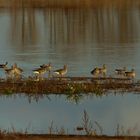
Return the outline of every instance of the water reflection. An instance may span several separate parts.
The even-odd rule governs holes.
[[[31,74],[31,70],[41,64],[45,63],[52,62],[54,69],[61,67],[65,64],[68,64],[68,75],[77,76],[88,76],[90,72],[93,67],[101,65],[105,63],[109,68],[109,72],[116,68],[122,67],[135,68],[139,79],[140,78],[139,65],[139,56],[140,30],[139,23],[140,25],[139,7],[134,6],[127,8],[119,8],[115,7],[86,9],[43,9],[39,10],[31,8],[15,9],[17,8],[10,9],[10,12],[5,12],[6,14],[1,13],[2,16],[0,22],[1,29],[0,38],[1,50],[4,50],[0,54],[1,60],[5,60],[10,61],[9,64],[14,62],[21,63],[22,67],[25,71],[25,74]]]
[[[84,95],[82,94],[78,94],[74,93],[76,94],[68,94],[66,98],[67,100],[68,101],[72,103],[79,104],[84,97]]]
[[[140,135],[140,128],[139,123],[140,125],[140,120],[139,116],[140,116],[139,106],[140,104],[139,99],[140,99],[139,95],[129,94],[124,95],[126,96],[118,95],[115,96],[111,94],[108,96],[103,96],[102,98],[98,98],[94,96],[85,96],[80,104],[74,104],[66,100],[66,96],[61,96],[51,95],[49,96],[50,100],[45,97],[39,99],[37,103],[35,98],[29,103],[27,96],[22,94],[20,95],[14,95],[8,98],[5,96],[0,96],[0,113],[1,111],[0,124],[1,124],[0,128],[10,130],[12,125],[16,131],[25,130],[30,124],[30,128],[28,130],[29,133],[47,133],[51,123],[53,121],[55,127],[59,128],[63,127],[68,130],[69,133],[73,134],[77,133],[74,129],[82,124],[83,113],[84,109],[87,112],[91,122],[94,124],[94,128],[98,128],[96,133],[100,133],[99,126],[97,127],[97,124],[101,126],[103,130],[102,131],[103,134],[111,135],[115,135],[117,132],[117,126],[119,131],[123,126],[124,131],[131,130],[131,135]],[[62,117],[58,117],[60,113]],[[121,132],[118,134],[121,134],[122,130]]]
[[[140,36],[140,26],[139,28],[140,21],[139,12],[139,8],[132,7],[131,9],[116,8],[108,8],[86,9],[44,9],[39,11],[32,8],[24,8],[21,10],[15,8],[11,9],[10,14],[11,22],[11,36],[14,43],[20,42],[25,45],[37,44],[39,40],[44,40],[48,45],[61,44],[92,43],[120,43],[137,42]],[[44,32],[42,37],[41,32]]]
[[[17,8],[12,8],[10,12],[11,16],[10,14],[11,23],[10,21],[11,28],[10,26],[11,32],[11,37],[13,44],[20,46],[18,45],[20,45],[24,47],[25,46],[30,45],[28,44],[32,45],[36,44],[38,39],[37,35],[39,34],[38,31],[36,23],[37,25],[37,23],[35,15],[35,10],[31,8],[23,8],[20,10],[15,9]]]

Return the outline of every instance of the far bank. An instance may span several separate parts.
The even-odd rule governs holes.
[[[114,6],[117,7],[127,7],[140,6],[140,1],[138,0],[0,0],[0,8],[19,8],[24,7],[41,8],[73,8],[89,8],[106,7]]]

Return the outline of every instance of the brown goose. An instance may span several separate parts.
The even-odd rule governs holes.
[[[9,68],[6,66],[3,67],[3,68],[5,72],[7,78],[14,78],[14,72],[13,67]]]
[[[67,73],[67,65],[63,65],[65,66],[61,69],[58,69],[54,71],[54,73],[61,76],[61,77]]]
[[[21,70],[20,66],[19,68],[15,62],[13,66],[12,65],[12,70],[13,68],[15,78],[21,78],[21,77],[23,70],[22,68]]]
[[[115,73],[118,75],[125,75],[126,69],[126,67],[125,67],[121,69],[115,69]]]
[[[128,78],[135,78],[136,74],[134,69],[130,70],[132,71],[127,71],[125,72],[125,76]]]
[[[100,71],[97,67],[95,68],[91,71],[91,74],[94,76],[99,76],[100,72]]]
[[[36,76],[37,80],[42,79],[43,79],[43,75],[48,71],[48,66],[47,69],[45,65],[43,65],[38,68],[33,70],[33,73],[37,75]]]
[[[107,72],[107,69],[105,64],[104,63],[102,68],[98,68],[101,75],[102,74],[105,76]]]
[[[45,68],[47,72],[48,70],[50,72],[52,68],[51,63],[47,64],[40,65],[40,68]]]
[[[46,73],[46,69],[44,68],[36,68],[38,69],[34,69],[33,72],[34,73],[38,75],[42,75]]]
[[[106,65],[104,63],[103,67],[99,67],[101,68],[97,67],[91,71],[91,74],[95,76],[99,75],[97,76],[101,75],[106,76],[107,70]]]
[[[8,62],[4,63],[6,64],[0,64],[0,68],[5,68],[7,66]]]

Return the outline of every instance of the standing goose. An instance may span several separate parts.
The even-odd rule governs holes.
[[[46,69],[44,68],[36,68],[38,69],[34,69],[33,72],[34,73],[40,75],[42,75],[46,73]]]
[[[7,66],[8,62],[4,63],[6,64],[0,64],[0,68],[5,68]]]
[[[16,78],[21,78],[21,77],[23,70],[24,69],[20,69],[22,68],[18,67],[16,63],[12,66],[12,67],[14,71],[14,74]]]
[[[96,75],[101,75],[106,76],[107,70],[106,65],[104,63],[102,67],[97,67],[91,71],[91,74],[95,76],[95,75],[98,76]]]
[[[42,65],[38,68],[33,70],[33,73],[36,74],[36,78],[39,79],[43,79],[43,75],[49,70],[43,65]]]
[[[49,64],[46,64],[40,65],[40,68],[44,68],[46,71],[47,72],[48,70],[48,77],[52,76],[51,75],[51,71],[52,67],[50,62]]]
[[[106,65],[104,63],[102,68],[98,68],[101,75],[102,74],[104,76],[106,76],[107,70]]]
[[[127,71],[125,72],[125,76],[128,78],[135,78],[136,74],[134,69],[130,70],[132,71]]]
[[[3,68],[5,72],[7,78],[9,79],[10,78],[14,78],[14,71],[13,67],[9,68],[6,66],[3,67]]]
[[[48,70],[50,72],[52,68],[51,63],[47,64],[40,65],[40,68],[45,68],[47,72]]]
[[[119,75],[124,75],[126,71],[126,67],[125,67],[121,69],[115,69],[115,73]]]
[[[65,66],[61,69],[55,70],[54,73],[56,73],[56,74],[61,76],[61,77],[67,73],[67,65],[63,65]]]
[[[37,68],[33,70],[33,73],[38,74],[44,74],[46,72],[45,68]]]
[[[97,67],[95,68],[91,71],[91,73],[94,77],[95,76],[99,76],[100,72],[98,68]]]

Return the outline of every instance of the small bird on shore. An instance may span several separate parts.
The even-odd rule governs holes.
[[[135,78],[136,74],[134,69],[130,70],[132,71],[127,71],[125,72],[125,76],[128,78]]]
[[[65,66],[61,69],[58,69],[54,71],[54,73],[61,76],[61,77],[67,73],[67,65],[63,65]]]

